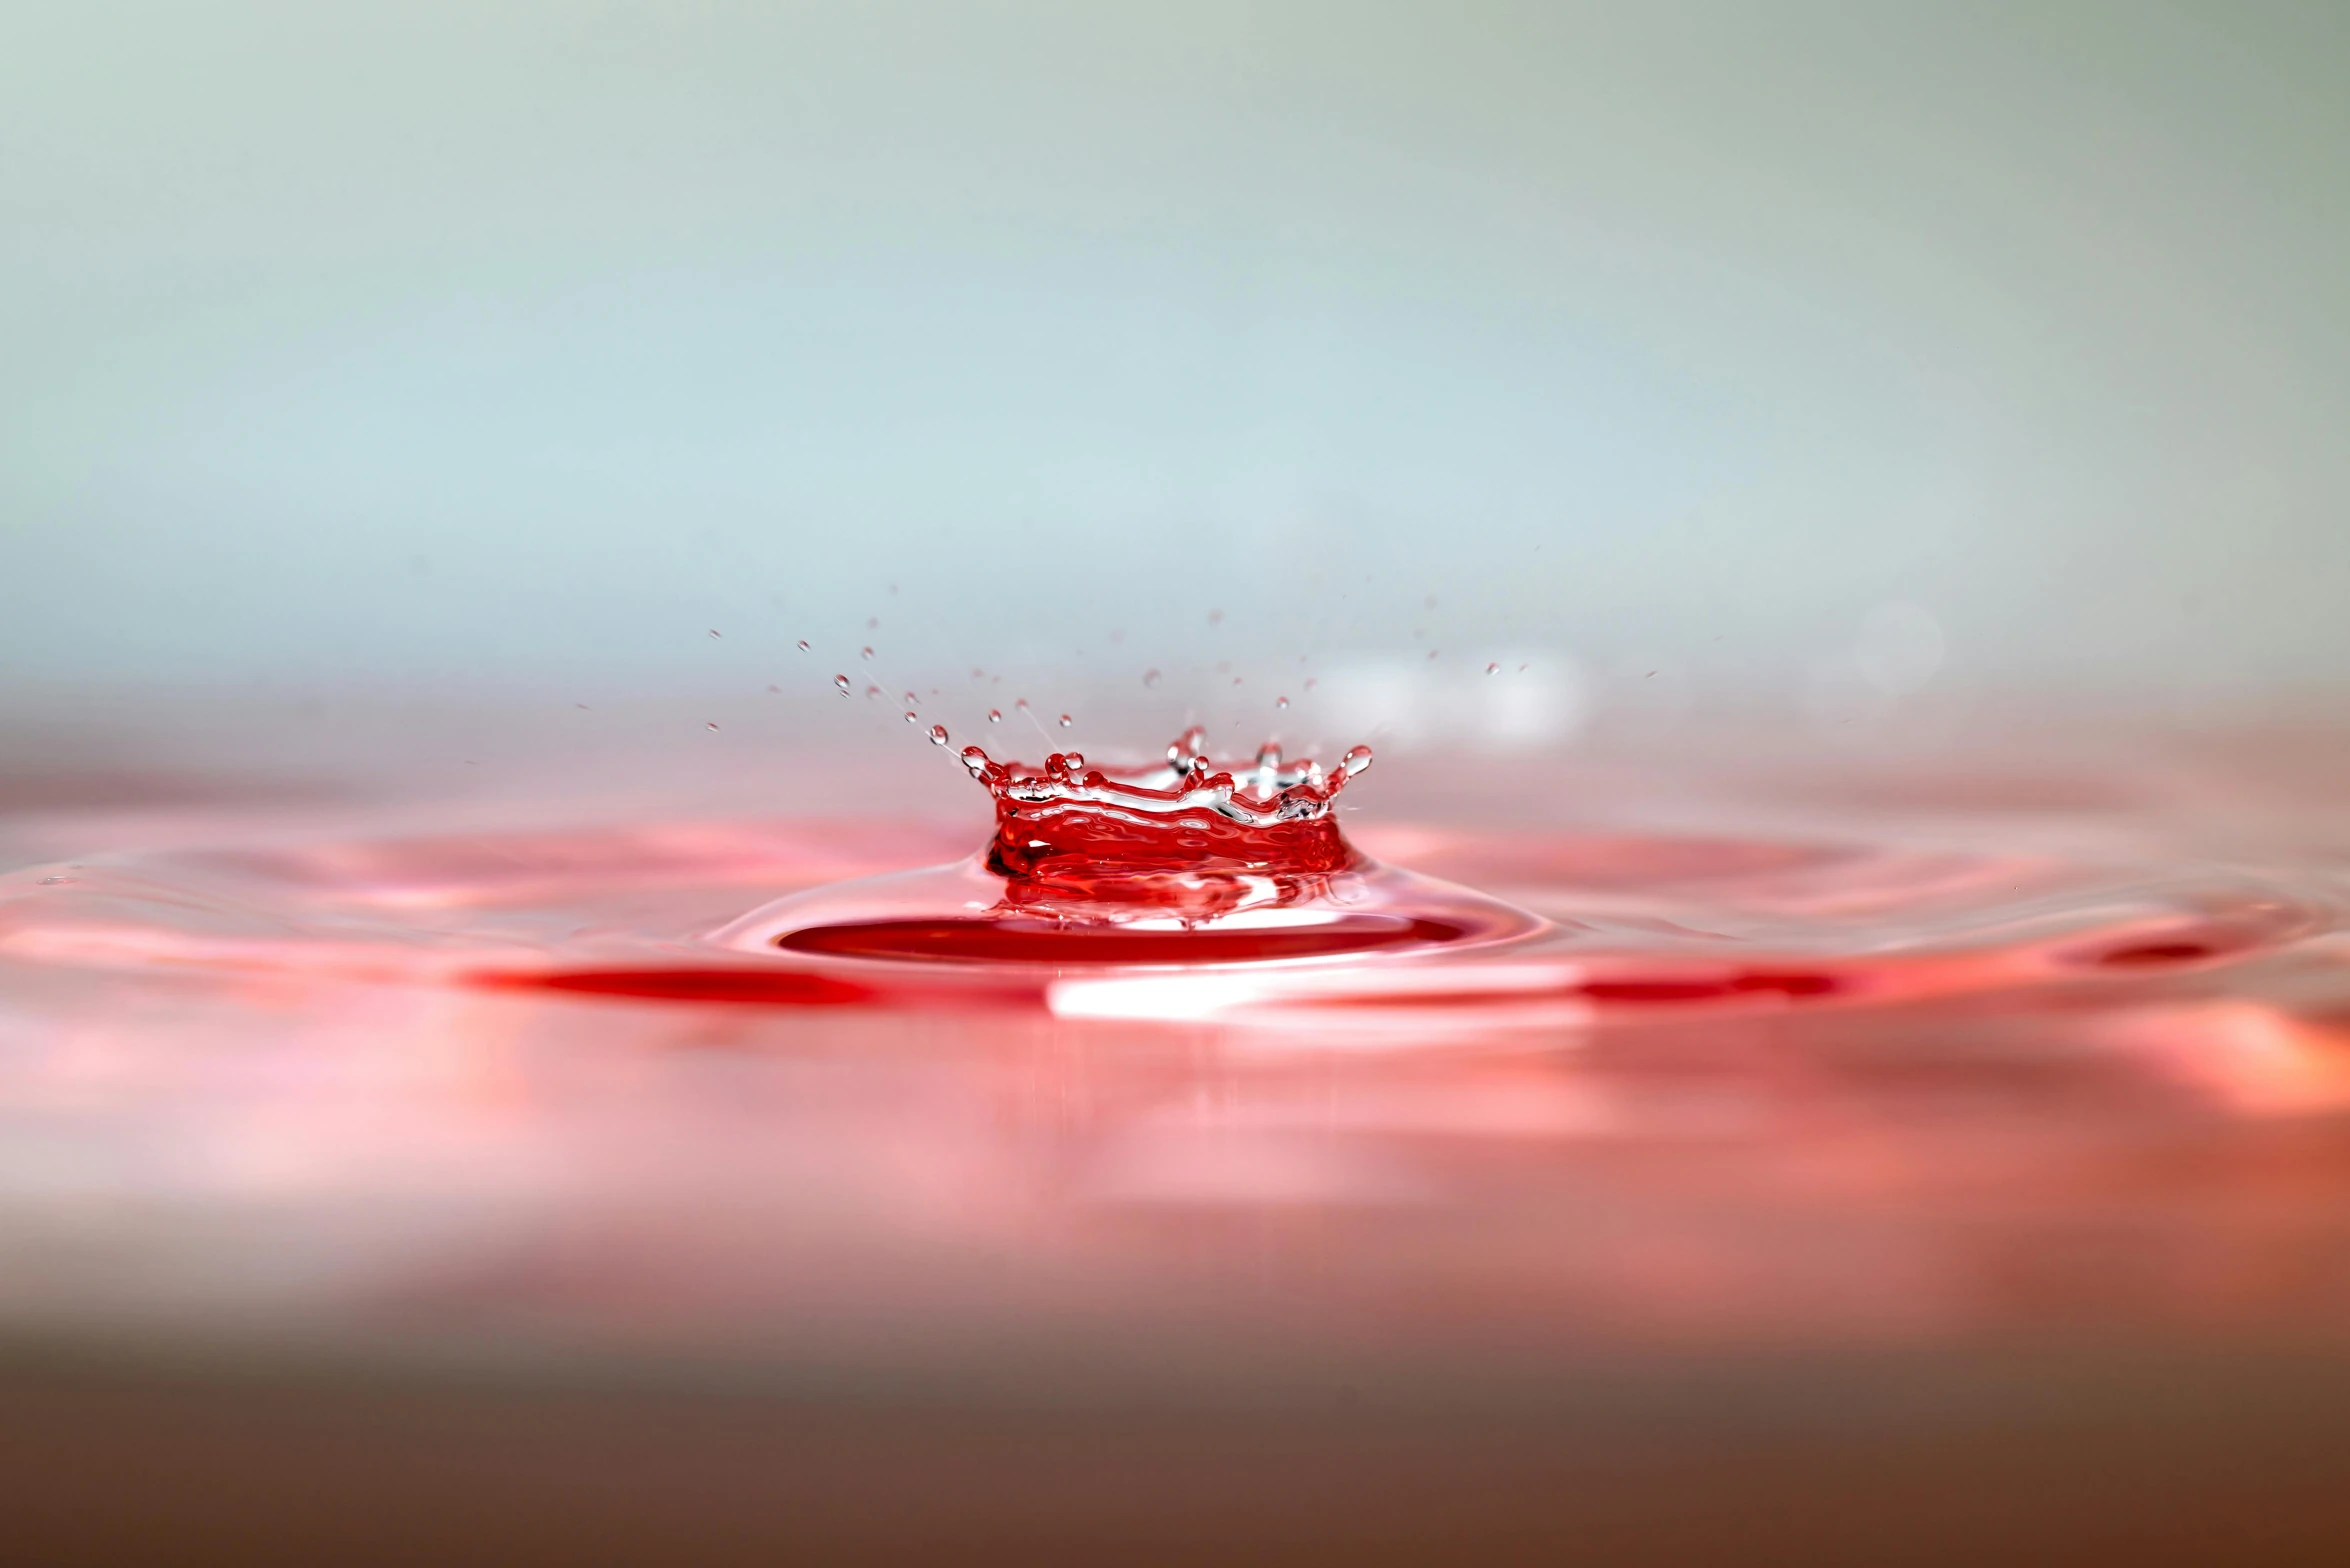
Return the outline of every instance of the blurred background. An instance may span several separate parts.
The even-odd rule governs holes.
[[[359,705],[632,710],[637,741],[745,708],[778,735],[844,718],[828,682],[861,644],[963,727],[988,703],[971,669],[1138,744],[1187,711],[1254,741],[1290,696],[1289,729],[1540,747],[1758,713],[1840,739],[1918,725],[1947,737],[1985,694],[2079,701],[2168,723],[2309,707],[2349,678],[2350,314],[2350,11],[2336,4],[995,4],[176,4],[17,0],[0,21],[0,658],[11,718],[115,733],[225,704],[288,733]]]

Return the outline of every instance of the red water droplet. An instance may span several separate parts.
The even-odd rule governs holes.
[[[1205,919],[1242,898],[1259,898],[1265,876],[1318,878],[1365,863],[1340,834],[1330,804],[1369,757],[1360,747],[1328,775],[1308,758],[1285,765],[1279,746],[1268,741],[1251,764],[1217,766],[1204,755],[1205,734],[1197,725],[1167,748],[1164,767],[1108,772],[1090,767],[1082,752],[1053,753],[1039,769],[991,761],[979,746],[964,747],[961,759],[997,801],[998,830],[987,860],[991,869],[1011,879],[1011,903],[1043,912],[1055,899],[1073,892],[1087,901],[1181,909]],[[1299,883],[1301,897],[1323,884]]]
[[[949,742],[949,733],[945,726],[934,724],[928,732],[930,741],[936,746],[946,746]]]

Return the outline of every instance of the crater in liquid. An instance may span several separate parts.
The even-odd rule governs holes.
[[[965,747],[961,760],[994,800],[995,830],[986,848],[965,862],[790,897],[719,933],[719,941],[743,949],[906,964],[1153,967],[1296,962],[1491,944],[1535,936],[1546,923],[1499,900],[1374,862],[1346,840],[1333,809],[1345,787],[1371,765],[1371,751],[1358,745],[1327,773],[1314,759],[1288,760],[1269,742],[1249,763],[1216,764],[1196,727],[1168,746],[1162,762],[1114,771],[1093,765],[1079,752],[1053,753],[1037,768],[992,760],[979,746]]]

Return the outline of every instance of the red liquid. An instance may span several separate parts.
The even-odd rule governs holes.
[[[1157,930],[1117,924],[1084,925],[1017,918],[882,921],[809,927],[776,938],[776,946],[790,952],[855,958],[916,959],[1068,965],[1152,965],[1211,964],[1335,956],[1456,941],[1468,933],[1450,922],[1381,915],[1338,916],[1309,928]]]
[[[481,978],[485,986],[654,1001],[790,1007],[848,1005],[873,1000],[871,989],[819,975],[738,968],[622,968],[612,969],[493,974]]]
[[[1737,1367],[1791,1367],[1787,1430],[1822,1420],[1821,1378],[1909,1413],[2007,1397],[2042,1431],[2038,1368],[2104,1346],[2207,1367],[2283,1344],[2350,1354],[2350,949],[2329,804],[2249,842],[2245,785],[2164,818],[2085,807],[2061,822],[1950,808],[1759,818],[1701,802],[1674,821],[1556,801],[1561,766],[1488,763],[1410,797],[1388,767],[1348,823],[1051,810],[1071,785],[938,824],[876,791],[870,815],[717,816],[643,799],[609,809],[545,780],[509,808],[215,803],[63,817],[20,829],[0,884],[0,1242],[14,1244],[0,1319],[40,1345],[88,1334],[253,1348],[326,1341],[399,1368],[510,1356],[626,1377],[680,1367],[714,1387],[865,1390],[923,1413],[1048,1395],[1119,1412],[1161,1396],[1289,1419],[1310,1400],[1350,1431],[1395,1409],[1473,1410],[1575,1408],[1588,1369],[1660,1378],[1667,1407],[1718,1449],[1772,1453],[1771,1434],[1702,1425],[1754,1409]],[[1883,1379],[1896,1354],[1950,1370],[1915,1403]],[[1597,1403],[1603,1453],[1654,1410]],[[1167,1452],[1212,1452],[1225,1439],[1170,1421]],[[2113,1417],[2140,1441],[2167,1383]],[[1865,1475],[1873,1444],[1854,1439],[1836,1473]]]
[[[1357,748],[1328,776],[1313,762],[1286,763],[1268,746],[1251,766],[1216,767],[1203,755],[1196,730],[1169,747],[1165,766],[1111,773],[1074,754],[1053,753],[1039,771],[994,762],[975,745],[962,758],[996,803],[995,833],[975,863],[801,896],[750,917],[720,939],[814,956],[899,962],[1084,966],[1217,965],[1328,958],[1529,936],[1542,928],[1539,919],[1475,895],[1379,866],[1345,840],[1332,808],[1347,782],[1370,765],[1368,748]]]

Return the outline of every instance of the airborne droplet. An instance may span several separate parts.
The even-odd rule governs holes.
[[[850,677],[844,673],[834,676],[834,683],[836,687],[845,698],[851,693],[852,685]]]
[[[1000,723],[1002,719],[1002,715],[1001,710],[995,709],[990,709],[987,716],[987,721],[992,724]]]
[[[1146,688],[1155,688],[1161,680],[1161,672],[1154,668],[1145,671],[1142,679]]]
[[[1346,752],[1341,760],[1340,766],[1343,773],[1349,777],[1359,775],[1369,767],[1374,759],[1371,748],[1366,745],[1357,745]]]
[[[1497,674],[1500,670],[1501,666],[1496,662],[1489,662],[1485,667],[1485,674],[1489,676]]]
[[[870,661],[875,657],[875,650],[869,645],[861,648],[860,655],[863,660]]]
[[[904,713],[904,720],[911,724],[919,723],[919,715],[915,712],[910,710]]]
[[[1290,705],[1290,700],[1285,696],[1278,696],[1276,699],[1276,705],[1277,709],[1286,710]]]
[[[1064,713],[1059,716],[1058,722],[1060,727],[1064,728],[1068,728],[1072,727],[1074,722],[1072,717],[1069,713]]]
[[[949,733],[945,726],[934,724],[929,731],[929,738],[933,745],[943,746],[949,743]]]
[[[806,639],[799,639],[796,645],[799,651],[806,652],[810,650],[810,642]]]

